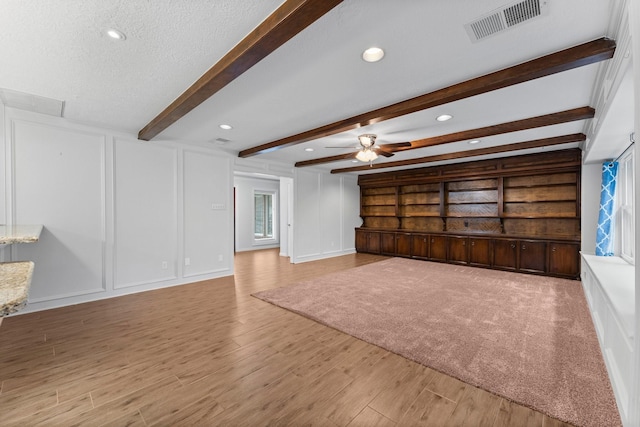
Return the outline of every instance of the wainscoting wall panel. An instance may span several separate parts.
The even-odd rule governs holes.
[[[34,261],[38,267],[35,271],[30,294],[30,302],[37,302],[60,298],[104,292],[106,288],[104,277],[105,201],[105,171],[104,167],[105,149],[105,135],[97,133],[73,131],[62,127],[12,118],[10,122],[11,132],[11,149],[13,157],[13,223],[18,224],[45,224],[39,243],[14,245],[14,259]]]
[[[329,173],[315,170],[304,170],[299,168],[295,170],[294,223],[294,263],[316,260],[355,252],[355,237],[352,230],[360,224],[359,211],[359,189],[355,177],[337,177]]]
[[[339,252],[342,246],[341,242],[342,236],[341,229],[343,205],[341,176],[328,175],[322,175],[321,180],[322,190],[319,196],[319,203],[321,207],[325,207],[325,209],[321,209],[320,222],[320,245],[326,253]]]
[[[230,250],[228,243],[232,238],[232,229],[228,227],[222,229],[217,225],[228,223],[233,220],[233,202],[229,196],[229,189],[232,185],[229,159],[218,157],[207,153],[185,150],[183,161],[184,180],[183,187],[184,200],[183,205],[184,255],[181,259],[184,266],[184,277],[193,277],[206,274],[225,272],[231,272],[233,263],[233,254]]]
[[[3,186],[0,201],[3,224],[42,224],[44,228],[39,242],[0,247],[0,261],[35,260],[35,269],[28,305],[20,314],[229,275],[233,275],[233,239],[232,156],[216,150],[185,145],[176,141],[141,142],[133,135],[70,122],[63,119],[0,106],[5,119],[0,125],[0,146]],[[212,209],[213,203],[224,208]]]
[[[115,196],[115,288],[129,287],[159,281],[175,279],[178,273],[177,244],[177,159],[178,153],[176,149],[153,144],[116,139],[114,146]]]

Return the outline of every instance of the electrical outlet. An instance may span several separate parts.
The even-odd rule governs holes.
[[[225,209],[225,205],[223,204],[213,203],[211,209],[214,210],[223,210]]]
[[[162,269],[167,269],[168,267],[168,263],[167,261],[163,261],[162,264]]]
[[[184,264],[186,265],[184,266],[189,266],[190,264],[190,258],[185,258]]]

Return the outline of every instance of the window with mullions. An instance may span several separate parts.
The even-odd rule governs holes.
[[[273,229],[274,211],[273,207],[274,203],[274,193],[262,192],[254,192],[254,235],[255,239],[274,239],[274,234]]]

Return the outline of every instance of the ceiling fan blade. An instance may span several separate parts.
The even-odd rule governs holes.
[[[398,149],[404,148],[411,147],[411,142],[406,141],[408,142],[403,142],[384,144],[380,145],[380,147],[384,147],[385,149],[392,150],[392,151]]]
[[[386,150],[381,147],[377,147],[376,152],[381,155],[388,158],[394,156],[394,153],[391,152]]]

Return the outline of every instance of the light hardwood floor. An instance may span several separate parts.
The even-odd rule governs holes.
[[[539,413],[510,402],[381,349],[250,296],[252,292],[277,287],[383,259],[376,255],[356,254],[293,266],[275,250],[237,253],[235,276],[47,311],[6,318],[0,330],[0,425],[100,426],[190,425],[257,426],[265,425],[374,426],[567,426]]]

